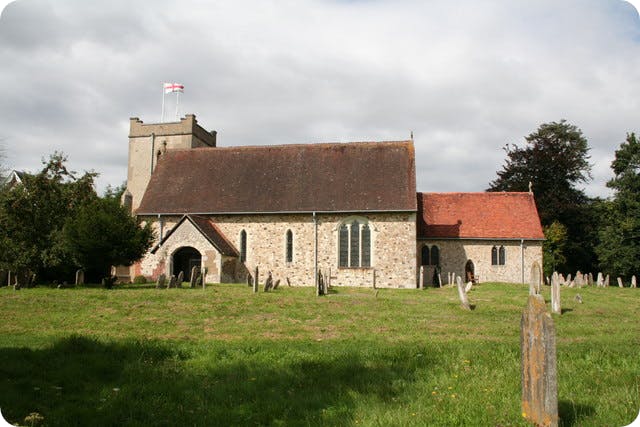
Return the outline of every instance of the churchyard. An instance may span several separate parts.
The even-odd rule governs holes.
[[[315,289],[280,286],[273,291],[255,293],[246,285],[207,285],[205,289],[184,283],[182,289],[155,289],[156,284],[116,286],[111,290],[89,286],[58,289],[41,286],[17,291],[7,286],[0,289],[0,408],[7,421],[23,425],[357,425],[476,425],[527,426],[521,405],[520,322],[530,291],[529,286],[486,283],[463,288],[456,286],[410,290],[334,288],[319,298]],[[557,347],[558,412],[561,426],[625,426],[635,419],[640,408],[640,289],[590,286],[561,288],[561,314],[553,314]],[[541,286],[547,312],[551,312],[551,286]],[[460,307],[464,296],[470,309]]]

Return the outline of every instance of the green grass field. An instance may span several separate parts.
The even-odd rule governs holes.
[[[525,426],[520,407],[519,323],[529,289],[521,285],[481,284],[470,293],[473,312],[460,310],[455,288],[416,290],[378,290],[351,288],[334,289],[330,295],[318,298],[312,288],[281,288],[274,292],[254,294],[243,285],[213,285],[203,289],[156,290],[146,285],[106,290],[97,288],[0,290],[0,408],[6,420],[20,425],[139,426],[326,425],[406,426],[445,425]],[[599,288],[562,289],[563,315],[556,316],[560,425],[571,426],[624,426],[634,420],[640,408],[640,289]],[[583,296],[583,305],[573,301],[577,292]],[[36,411],[43,419],[25,418]],[[549,300],[549,287],[542,294]]]

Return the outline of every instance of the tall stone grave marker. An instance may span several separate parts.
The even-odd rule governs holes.
[[[523,416],[537,426],[545,426],[558,427],[558,420],[557,366],[556,359],[556,335],[553,320],[546,310],[544,299],[541,295],[530,295],[521,319],[521,371],[522,393],[522,410]],[[554,280],[552,284],[559,286],[558,280]]]
[[[457,287],[459,296],[461,303],[461,307],[466,310],[471,310],[471,309],[464,286],[462,282],[462,278],[460,277],[456,277],[457,283]]]
[[[81,269],[80,269],[76,271],[75,281],[75,285],[84,285],[84,271]]]
[[[540,294],[541,284],[542,272],[540,267],[536,260],[534,261],[531,267],[530,278],[529,291],[529,295],[536,295]]]
[[[259,278],[259,270],[257,265],[255,268],[254,275],[253,288],[253,292],[256,293],[258,292]]]
[[[602,273],[603,272],[599,272],[597,276],[597,285],[598,287],[602,287],[604,284],[604,279]]]
[[[624,287],[623,282],[621,277],[617,277],[617,281],[619,288],[623,288]]]
[[[419,275],[419,289],[424,289],[424,266],[420,266]]]
[[[166,280],[166,276],[163,272],[163,274],[160,274],[157,281],[156,288],[159,289],[165,288]]]
[[[191,271],[190,278],[190,288],[195,288],[196,286],[199,270],[200,269],[196,266],[193,266]]]
[[[634,274],[631,279],[631,288],[636,288],[637,286],[637,282],[636,277]]]
[[[184,272],[182,271],[180,271],[177,277],[176,282],[176,286],[177,288],[181,288],[182,287],[182,283],[184,279]]]
[[[608,274],[607,274],[604,280],[603,286],[605,287],[609,287],[610,283],[610,278]]]
[[[561,314],[560,288],[560,285],[558,281],[552,279],[551,290],[551,298],[552,312],[556,314]]]

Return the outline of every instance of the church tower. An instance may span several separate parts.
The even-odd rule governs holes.
[[[123,197],[123,204],[128,207],[133,214],[139,206],[151,176],[160,156],[164,151],[174,149],[185,149],[203,147],[216,147],[216,131],[208,132],[198,124],[195,115],[188,114],[178,122],[154,123],[146,124],[136,117],[130,119],[127,189]]]

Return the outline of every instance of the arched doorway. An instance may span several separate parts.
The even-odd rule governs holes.
[[[201,264],[201,254],[195,249],[191,247],[182,247],[173,254],[172,261],[172,275],[178,276],[179,272],[182,271],[184,276],[183,275],[185,281],[190,281],[191,271],[194,266],[200,268]]]
[[[470,281],[475,283],[475,269],[472,260],[468,260],[465,265],[465,282],[469,282]]]

